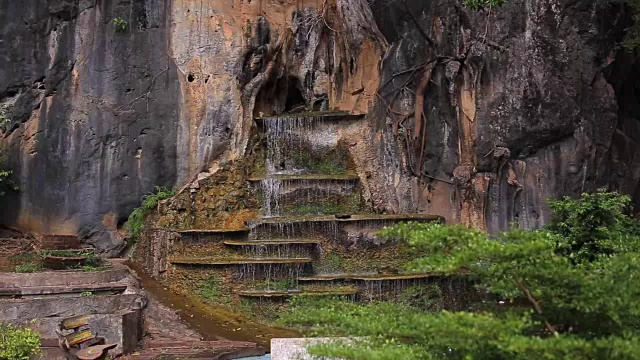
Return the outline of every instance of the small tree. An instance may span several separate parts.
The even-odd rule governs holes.
[[[295,300],[293,310],[285,319],[287,323],[299,325],[317,334],[361,337],[365,339],[347,345],[335,344],[318,346],[311,349],[315,354],[350,359],[559,359],[640,359],[640,285],[640,235],[634,222],[625,212],[630,203],[630,198],[612,193],[599,192],[592,195],[583,195],[579,200],[565,199],[551,203],[555,215],[548,229],[537,231],[512,230],[492,239],[482,232],[457,225],[449,226],[438,224],[402,224],[383,231],[383,236],[406,242],[422,256],[407,265],[407,270],[418,272],[458,273],[463,269],[485,297],[483,309],[474,311],[429,313],[421,309],[389,303],[356,304],[347,302]]]

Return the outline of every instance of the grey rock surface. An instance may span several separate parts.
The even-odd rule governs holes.
[[[335,338],[275,338],[271,340],[271,360],[313,360],[319,358],[313,356],[308,353],[307,348],[309,346],[328,343],[336,340],[340,341],[349,339]],[[328,358],[323,358],[326,360],[331,360]]]
[[[575,195],[605,187],[634,195],[636,204],[640,204],[640,121],[635,110],[639,99],[633,89],[638,75],[637,58],[618,46],[630,19],[621,2],[546,0],[510,0],[501,8],[477,12],[462,8],[456,1],[408,1],[408,9],[399,0],[375,0],[372,6],[378,26],[390,43],[382,70],[384,84],[398,74],[421,64],[435,54],[442,60],[435,68],[425,95],[426,149],[420,165],[417,152],[411,151],[408,159],[402,128],[398,136],[393,136],[390,124],[393,120],[380,105],[372,124],[379,132],[372,150],[379,162],[368,169],[374,202],[387,211],[413,211],[439,213],[452,222],[461,222],[492,230],[506,229],[512,221],[526,228],[541,227],[550,215],[545,198]],[[402,114],[413,111],[414,94],[401,92],[395,109]],[[399,88],[411,73],[396,77],[382,92],[390,103],[394,87]],[[419,165],[427,176],[420,180],[411,174]],[[436,45],[431,47],[419,29]],[[404,125],[410,130],[414,122],[410,119]],[[407,87],[415,89],[417,79]]]
[[[287,111],[301,104],[310,109],[330,108],[368,114],[368,125],[345,134],[364,186],[368,204],[381,212],[415,212],[441,214],[449,220],[492,230],[504,229],[514,220],[527,229],[541,226],[549,216],[545,198],[576,194],[606,186],[633,195],[640,204],[640,127],[635,83],[640,75],[637,58],[617,46],[630,19],[620,2],[581,0],[510,0],[502,8],[478,12],[463,8],[458,0],[408,0],[408,12],[401,0],[338,0],[332,9],[310,10],[318,6],[317,0],[197,2],[193,1],[35,0],[27,2],[7,1],[0,3],[0,110],[9,120],[2,135],[3,157],[21,190],[2,198],[1,222],[28,231],[55,234],[77,234],[101,251],[114,256],[125,246],[120,228],[141,197],[158,186],[180,187],[224,160],[242,158],[253,126],[252,115]],[[410,131],[414,122],[410,115],[395,135],[392,119],[374,93],[395,75],[424,62],[430,54],[441,56],[425,92],[426,127],[423,156],[407,148],[403,131]],[[416,79],[397,98],[395,110],[402,114],[413,112]],[[380,94],[388,103],[411,72],[391,81]],[[274,59],[271,53],[278,43],[286,50]],[[324,23],[349,31],[332,31]],[[125,21],[123,29],[116,26],[116,19]],[[436,47],[430,45],[421,33],[427,34]]]

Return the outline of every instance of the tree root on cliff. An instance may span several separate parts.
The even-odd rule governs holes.
[[[422,176],[441,181],[443,180],[429,176],[424,172],[423,165],[423,161],[426,150],[426,144],[427,130],[426,125],[427,119],[424,111],[425,97],[425,93],[431,80],[435,67],[439,64],[449,61],[447,57],[435,57],[426,61],[419,65],[395,74],[381,86],[376,95],[381,102],[385,107],[387,115],[393,120],[392,126],[394,136],[398,135],[401,126],[405,135],[406,148],[409,152],[409,170],[416,176]],[[404,91],[409,90],[408,85],[416,80],[416,75],[420,73],[421,77],[415,92],[411,92],[415,99],[414,104],[414,110],[412,113],[404,114],[394,110],[394,106],[400,95]],[[392,83],[395,78],[409,73],[408,78],[404,81],[402,85],[388,92],[381,94],[380,93],[386,86]],[[413,128],[410,130],[404,124],[411,116],[414,119]],[[412,163],[411,154],[417,154],[416,159]],[[384,98],[393,95],[389,103]],[[411,131],[412,135],[408,136],[408,131]],[[448,180],[443,182],[451,183]]]

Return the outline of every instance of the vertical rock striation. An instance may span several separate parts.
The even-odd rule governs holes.
[[[638,73],[635,57],[616,47],[630,18],[619,2],[580,0],[511,0],[501,9],[479,12],[463,9],[461,1],[439,0],[167,0],[33,0],[0,2],[0,112],[11,120],[3,126],[2,145],[7,166],[14,170],[20,190],[5,197],[1,222],[35,232],[80,235],[102,250],[115,255],[124,244],[118,229],[143,195],[157,186],[182,186],[197,178],[202,179],[228,161],[244,159],[254,129],[253,116],[328,109],[368,114],[366,126],[341,130],[339,136],[347,144],[363,183],[365,199],[380,212],[426,212],[495,231],[514,221],[527,228],[542,226],[548,213],[544,198],[574,194],[606,186],[640,196],[640,123],[637,118],[635,83]]]
[[[542,0],[511,0],[502,8],[478,12],[463,9],[458,2],[441,1],[376,0],[372,4],[377,23],[390,44],[382,70],[383,98],[391,105],[396,89],[407,83],[408,90],[400,91],[389,112],[383,102],[374,119],[376,144],[370,149],[380,161],[369,169],[372,179],[372,195],[383,209],[439,213],[451,220],[493,230],[504,229],[515,221],[520,227],[533,228],[543,225],[549,213],[545,198],[576,194],[605,186],[631,194],[636,193],[640,177],[638,166],[640,159],[640,121],[630,110],[638,100],[630,85],[635,81],[635,57],[624,53],[618,46],[630,17],[621,2]],[[404,134],[415,128],[413,112],[414,94],[421,73],[410,70],[431,59],[438,59],[425,92],[426,137],[423,155],[407,147]],[[394,136],[392,123],[402,118],[404,114],[410,114]],[[422,169],[422,179],[413,175],[417,169]]]

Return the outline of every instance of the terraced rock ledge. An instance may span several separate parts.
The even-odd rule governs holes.
[[[266,121],[284,119],[290,119],[311,118],[329,121],[342,120],[360,120],[365,118],[366,114],[352,114],[348,112],[338,111],[320,111],[316,112],[296,113],[277,115],[279,116],[271,116],[255,117],[254,120],[259,123]]]
[[[318,240],[308,240],[302,239],[298,240],[294,239],[289,240],[285,239],[280,240],[259,240],[237,241],[229,240],[222,242],[226,245],[233,246],[256,246],[279,245],[316,245],[321,242]]]
[[[352,274],[340,274],[336,275],[317,275],[313,276],[299,277],[297,281],[304,282],[317,282],[325,281],[329,282],[338,281],[385,281],[402,280],[425,279],[434,277],[438,277],[441,275],[431,274],[409,274],[387,275],[374,274],[370,275]]]
[[[312,263],[312,258],[234,258],[186,258],[170,258],[169,262],[176,265],[208,265],[219,266],[234,265],[257,264],[297,264]]]
[[[275,179],[285,181],[353,181],[358,181],[359,177],[354,173],[344,173],[342,174],[277,174],[260,177],[251,177],[247,179],[250,182],[257,182],[262,181],[268,179]]]
[[[263,224],[278,224],[285,223],[289,224],[293,223],[316,222],[338,222],[343,223],[373,221],[392,221],[396,222],[405,221],[417,221],[421,222],[444,221],[443,217],[437,215],[419,214],[387,214],[383,215],[367,214],[357,214],[353,215],[345,215],[345,217],[337,217],[334,215],[318,215],[296,216],[290,216],[274,217],[252,220],[247,222],[250,227],[254,227]]]
[[[286,290],[282,291],[270,290],[256,290],[238,291],[236,294],[243,297],[266,298],[286,298],[296,296],[346,296],[357,295],[358,289],[346,288],[344,289],[338,289],[316,290],[315,291],[309,290]]]

